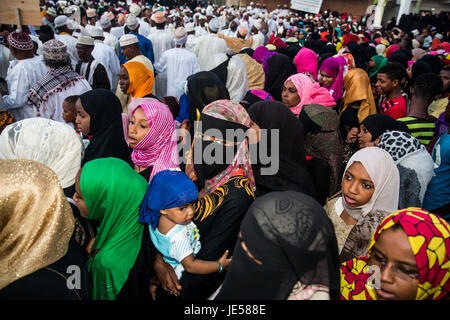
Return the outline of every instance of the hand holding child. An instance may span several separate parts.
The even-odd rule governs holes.
[[[230,250],[226,250],[223,255],[219,258],[217,262],[223,266],[223,269],[227,269],[229,265],[231,262],[232,257],[231,256],[228,260],[227,258],[229,251]]]

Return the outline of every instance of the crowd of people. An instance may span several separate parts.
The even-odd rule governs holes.
[[[359,18],[327,9],[315,15],[283,7],[268,11],[265,4],[253,3],[246,7],[226,6],[191,1],[170,6],[140,2],[129,5],[122,1],[40,1],[42,24],[38,26],[1,25],[0,74],[2,93],[0,108],[0,299],[136,300],[145,301],[258,299],[262,300],[393,300],[450,299],[450,30],[449,13],[404,15],[397,26],[394,19],[382,27],[374,26],[374,11]]]

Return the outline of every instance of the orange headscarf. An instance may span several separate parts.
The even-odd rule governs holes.
[[[132,98],[141,98],[153,92],[152,91],[154,80],[154,75],[143,63],[135,61],[128,61],[123,65],[128,72],[129,78],[129,86],[126,94],[130,94]]]
[[[369,78],[367,72],[360,68],[352,68],[347,73],[344,78],[344,86],[345,90],[344,101],[344,106],[341,113],[346,109],[354,102],[362,100],[361,104],[358,111],[358,119],[360,124],[367,116],[377,113],[376,107]]]

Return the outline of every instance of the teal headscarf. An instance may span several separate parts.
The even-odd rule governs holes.
[[[381,55],[376,55],[371,58],[375,61],[375,67],[371,69],[369,69],[369,78],[377,74],[381,67],[382,68],[388,61],[389,60],[385,57]]]
[[[143,234],[144,226],[139,223],[139,208],[147,188],[147,181],[137,173],[125,161],[115,158],[100,158],[86,163],[82,170],[80,182],[81,193],[89,210],[88,219],[97,220],[100,224],[88,261],[88,269],[91,274],[93,282],[93,288],[92,295],[94,300],[110,300],[115,299],[125,283],[139,253]]]

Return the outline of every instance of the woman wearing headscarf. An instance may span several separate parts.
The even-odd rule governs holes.
[[[268,59],[272,57],[273,56],[278,54],[279,53],[274,51],[270,51],[265,53],[264,53],[262,57],[262,61],[261,63],[263,67],[263,69],[266,75],[266,81],[267,83],[268,66]]]
[[[157,173],[164,170],[179,168],[179,162],[177,148],[176,126],[172,114],[166,105],[155,100],[153,101],[144,101],[131,108],[129,113],[126,117],[127,126],[124,127],[125,138],[128,144],[132,148],[131,159],[135,170],[148,181],[150,182]]]
[[[411,60],[413,61],[417,61],[425,55],[428,53],[424,50],[420,48],[416,48],[411,51],[413,56]]]
[[[347,47],[349,52],[350,52],[354,59],[356,68],[360,68],[366,70],[368,59],[365,51],[363,47],[360,45],[356,43],[352,42],[353,43],[349,43]]]
[[[367,255],[357,257],[342,264],[340,269],[341,277],[341,300],[445,300],[449,298],[450,284],[450,265],[449,261],[450,253],[450,226],[443,218],[418,208],[407,208],[396,211],[385,218],[378,227],[373,235]],[[370,265],[380,267],[380,288],[374,288],[374,284],[368,281],[371,275],[368,269]],[[392,264],[390,268],[386,268],[388,263]]]
[[[75,224],[74,237],[79,245],[85,248],[94,235],[91,224],[81,215],[71,198],[75,192],[75,178],[81,164],[84,147],[80,137],[69,125],[49,119],[36,117],[38,118],[33,118],[25,119],[10,125],[4,130],[0,136],[0,159],[27,159],[42,163],[54,171],[58,177],[65,195],[71,206],[75,220]]]
[[[255,148],[251,144],[250,151],[254,150],[256,162],[252,164],[252,168],[255,179],[256,187],[256,197],[261,196],[272,191],[286,191],[290,190],[305,193],[317,199],[317,195],[314,186],[314,182],[308,170],[303,142],[304,136],[302,123],[280,102],[273,101],[271,102],[258,102],[251,106],[248,112],[251,119],[259,128],[265,130],[266,137],[257,144]],[[261,159],[261,149],[265,148],[274,152],[274,143],[278,144],[278,169],[275,174],[264,174],[268,167],[273,166],[273,163],[267,164],[263,163],[265,159]],[[271,130],[278,130],[278,141],[271,140],[276,137]],[[273,158],[274,154],[267,154],[267,156]]]
[[[233,258],[221,289],[216,300],[319,300],[338,299],[339,275],[338,271],[339,267],[337,243],[333,228],[322,207],[312,198],[302,193],[291,191],[272,192],[255,200],[249,209],[241,225],[238,242],[235,247]]]
[[[2,219],[0,231],[0,264],[2,271],[0,275],[0,300],[75,300],[90,299],[88,276],[85,256],[83,250],[76,242],[73,235],[75,222],[70,206],[64,194],[57,176],[53,171],[42,163],[23,159],[15,160],[0,160],[0,179],[2,183],[0,190],[0,215]],[[71,287],[67,285],[74,283],[67,279],[74,273],[69,266],[77,266],[79,271],[79,277],[78,287]]]
[[[343,107],[339,114],[341,135],[344,139],[352,128],[357,128],[360,122],[361,122],[369,115],[377,113],[375,103],[369,78],[367,73],[365,70],[358,68],[353,68],[344,76],[344,83],[345,93],[344,98]]]
[[[377,75],[380,68],[384,66],[388,61],[388,59],[381,55],[376,55],[372,57],[371,58],[368,65],[369,76],[371,83],[375,84],[377,81]]]
[[[273,98],[278,101],[281,101],[281,94],[283,89],[283,85],[287,78],[292,75],[296,73],[295,68],[287,56],[283,54],[277,54],[267,59],[267,67],[265,88],[264,90],[272,95]]]
[[[392,44],[394,45],[389,46],[386,53],[386,58],[388,58],[389,60],[389,58],[392,54],[393,53],[399,50],[400,50],[400,46],[396,44]]]
[[[137,61],[129,61],[122,65],[120,69],[121,69],[119,76],[119,85],[122,92],[126,94],[131,96],[131,98],[136,98],[151,97],[156,98],[153,94],[154,80],[154,76],[152,72],[142,63]]]
[[[241,100],[241,105],[248,111],[249,108],[255,103],[262,101],[274,101],[274,100],[271,94],[263,90],[249,90],[242,101]]]
[[[306,39],[308,35],[308,32],[306,30],[302,29],[301,29],[298,35],[299,39],[298,37],[299,46],[300,45],[303,47],[305,43]]]
[[[317,54],[313,50],[303,47],[297,54],[294,60],[295,65],[298,73],[303,73],[309,76],[313,80],[317,81],[318,77],[318,65]]]
[[[342,97],[344,84],[343,79],[344,68],[338,60],[337,58],[331,57],[323,61],[320,67],[320,82],[330,93],[336,102],[338,105],[338,103]]]
[[[269,52],[269,48],[268,50],[267,47],[263,46],[260,46],[256,48],[252,56],[252,58],[256,61],[261,64],[264,53]]]
[[[244,133],[251,127],[251,120],[248,114],[242,106],[229,100],[219,100],[210,104],[203,109],[200,119],[201,127],[196,128],[193,144],[186,167],[186,173],[196,184],[199,190],[199,198],[194,205],[195,211],[193,221],[197,226],[203,239],[202,247],[196,256],[197,259],[212,261],[218,260],[225,250],[232,251],[236,242],[240,224],[247,210],[254,198],[255,184],[250,161],[248,141]],[[158,274],[166,275],[159,278],[164,288],[176,293],[179,289],[181,299],[207,299],[220,285],[223,281],[224,273],[217,273],[199,276],[185,272],[179,282],[181,288],[176,286],[176,276],[171,266],[164,262],[161,255],[157,255],[155,266]],[[226,130],[234,132],[234,139],[227,140]],[[171,280],[168,282],[168,274],[172,274]]]
[[[91,136],[89,144],[86,149],[84,157],[82,161],[82,165],[89,161],[100,158],[113,157],[128,161],[132,150],[127,145],[123,134],[122,117],[122,108],[119,100],[111,91],[104,89],[95,89],[81,95],[76,104],[77,115],[76,120],[77,125],[83,134]]]
[[[339,134],[339,121],[335,111],[327,107],[318,104],[304,105],[298,117],[303,124],[305,137],[304,141],[305,151],[306,155],[326,160],[330,166],[331,172],[326,196],[329,197],[337,192],[340,184],[342,169],[343,148]]]
[[[400,179],[398,170],[389,153],[377,147],[367,147],[355,153],[350,160],[345,168],[342,180],[342,191],[334,197],[329,200],[325,207],[327,213],[334,225],[338,242],[341,262],[360,256],[365,254],[370,242],[370,238],[378,225],[389,213],[396,210],[398,205]]]
[[[219,53],[211,57],[207,66],[207,70],[216,74],[219,78],[226,86],[230,95],[230,99],[236,103],[240,103],[249,89],[249,84],[247,76],[247,72],[244,61],[237,55],[229,56],[224,53]]]
[[[137,173],[125,162],[116,158],[95,159],[85,164],[77,175],[76,188],[74,199],[82,215],[99,222],[96,238],[89,253],[88,266],[92,281],[92,296],[94,300],[136,299],[145,300],[151,299],[149,289],[151,266],[151,256],[148,256],[148,248],[150,244],[149,233],[139,222],[139,207],[145,194],[148,185],[146,180]]]
[[[434,163],[432,158],[423,144],[414,137],[407,133],[401,131],[391,130],[383,133],[380,138],[378,146],[386,151],[390,154],[398,168],[400,175],[400,188],[398,208],[417,207],[421,208],[427,187],[434,173]]]
[[[299,114],[303,106],[307,104],[320,104],[330,108],[337,104],[327,89],[320,87],[319,83],[311,81],[310,77],[303,73],[297,73],[297,74],[290,76],[284,83],[282,95],[282,101],[295,115]]]
[[[287,47],[286,43],[280,38],[279,37],[271,36],[269,39],[267,44],[269,44],[273,45],[277,48],[282,47]]]

